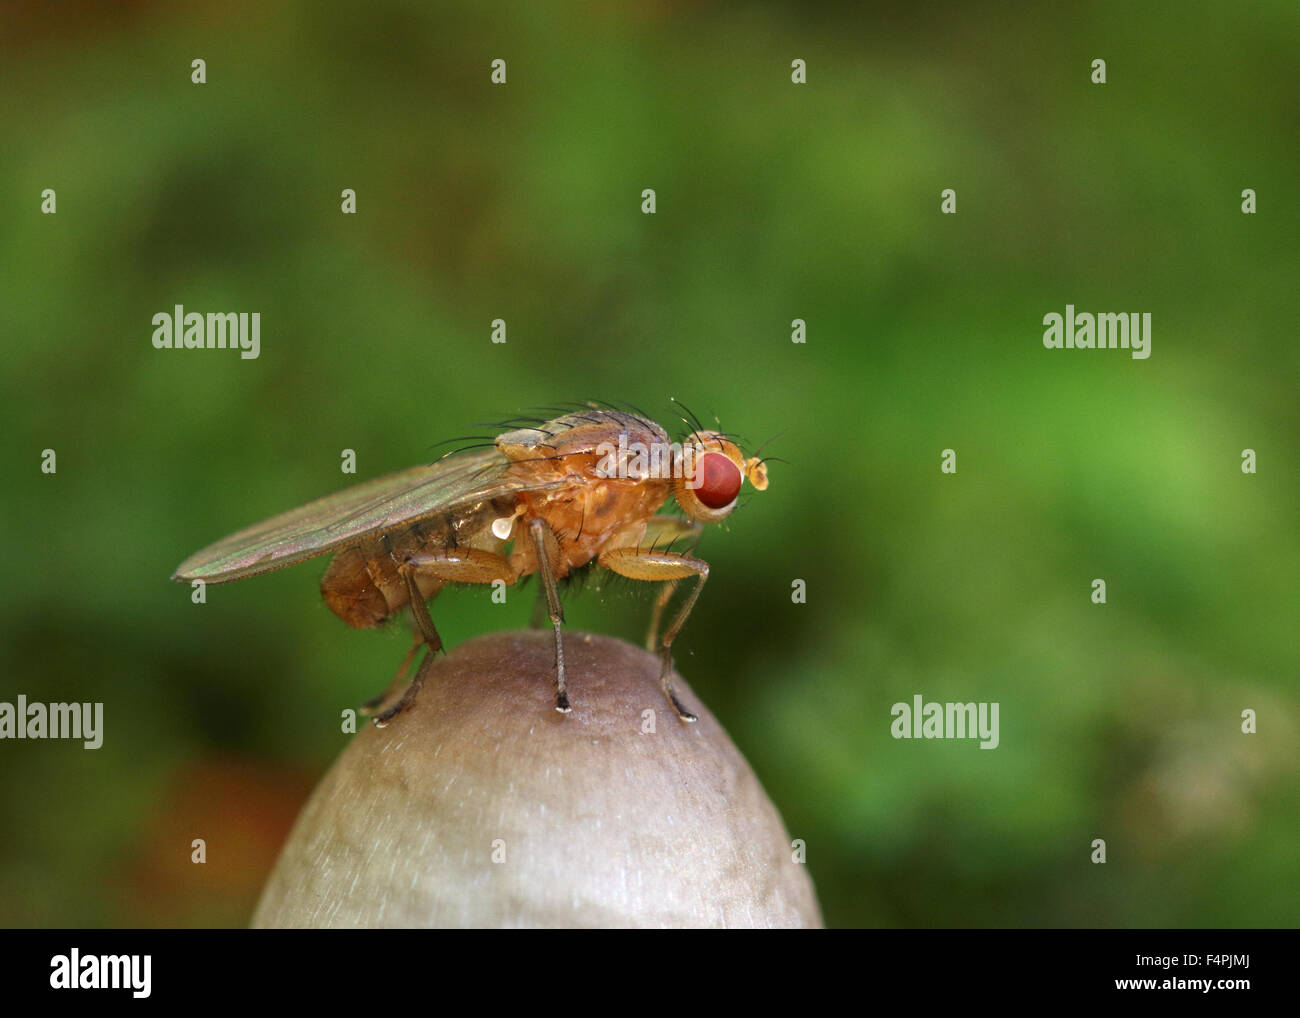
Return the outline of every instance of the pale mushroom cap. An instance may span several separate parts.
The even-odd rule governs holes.
[[[799,862],[779,815],[732,741],[679,677],[678,693],[699,716],[697,724],[681,723],[660,693],[658,658],[621,640],[566,631],[565,653],[572,712],[566,716],[554,710],[554,641],[549,630],[483,636],[434,659],[415,703],[382,731],[366,722],[306,803],[268,883],[253,922],[260,927],[821,927],[821,917],[807,868]]]

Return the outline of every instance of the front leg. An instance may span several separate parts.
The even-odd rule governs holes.
[[[662,639],[662,658],[661,685],[666,697],[682,721],[694,722],[698,717],[685,709],[675,694],[671,681],[672,662],[671,646],[690,613],[708,576],[709,568],[707,562],[682,554],[629,547],[606,550],[597,558],[600,565],[628,578],[649,581],[665,581],[666,590],[656,607],[657,614],[680,580],[695,576],[698,580]]]
[[[692,553],[702,533],[703,527],[699,522],[680,517],[665,515],[653,517],[648,523],[644,534],[636,543],[637,547],[649,546],[650,550],[669,550],[679,541],[683,542],[686,553]],[[647,636],[646,648],[653,653],[658,649],[658,637],[664,609],[678,586],[676,580],[664,584],[655,600]],[[619,547],[614,544],[609,547]]]

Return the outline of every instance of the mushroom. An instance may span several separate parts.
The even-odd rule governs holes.
[[[423,685],[413,704],[383,729],[365,725],[314,791],[289,837],[253,917],[257,927],[821,927],[813,885],[776,811],[753,772],[714,717],[701,705],[695,725],[681,722],[661,696],[657,657],[618,639],[569,632],[564,643],[573,712],[563,716],[553,708],[554,639],[549,632],[525,631],[484,636],[422,663]],[[699,704],[680,676],[674,679],[683,696]]]

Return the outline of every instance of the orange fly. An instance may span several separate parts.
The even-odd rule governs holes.
[[[409,605],[416,625],[416,641],[399,675],[401,680],[421,642],[434,653],[443,646],[426,604],[448,583],[513,584],[533,573],[539,573],[545,606],[556,635],[556,710],[569,712],[561,629],[564,617],[555,581],[592,562],[628,578],[663,583],[654,605],[648,641],[651,650],[660,645],[662,691],[682,721],[697,720],[678,700],[671,683],[671,646],[693,608],[710,570],[707,563],[689,553],[660,549],[681,538],[693,542],[705,523],[719,522],[735,509],[744,480],[760,491],[768,486],[763,460],[746,457],[726,434],[696,426],[683,441],[674,444],[662,427],[638,413],[592,404],[550,420],[516,420],[485,449],[455,452],[438,461],[352,487],[240,531],[191,556],[177,568],[173,580],[223,583],[266,572],[332,552],[333,558],[320,584],[325,601],[334,613],[357,629],[378,626]],[[660,641],[660,618],[680,581],[696,580]],[[423,669],[395,705],[373,719],[381,728],[413,700]],[[686,517],[659,514],[671,495]]]

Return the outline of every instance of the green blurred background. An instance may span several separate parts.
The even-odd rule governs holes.
[[[829,925],[1296,926],[1300,745],[1296,645],[1300,428],[1296,179],[1300,142],[1300,11],[1294,3],[1083,4],[1071,14],[1023,7],[608,2],[444,6],[418,3],[8,4],[0,59],[0,333],[3,351],[3,699],[104,701],[106,741],[95,753],[66,742],[0,742],[0,926],[243,925],[305,795],[346,743],[337,716],[383,686],[408,644],[403,627],[356,633],[331,616],[316,592],[325,559],[209,592],[203,608],[167,577],[184,557],[228,532],[341,487],[340,450],[357,450],[360,480],[434,458],[440,442],[529,407],[590,398],[631,401],[671,425],[671,396],[756,443],[777,434],[770,486],[699,545],[714,574],[676,653],[679,667],[747,754],[806,853]],[[262,356],[153,350],[151,316],[174,306],[262,312]],[[914,696],[1001,703],[1001,746],[892,740],[890,705]],[[1152,312],[1153,355],[1043,349],[1041,317],[1070,303],[1082,310]],[[438,599],[437,622],[450,643],[526,622],[533,592],[503,608],[468,589]],[[641,639],[651,599],[622,589],[570,598],[569,625]],[[940,190],[957,190],[958,215],[940,215]],[[1089,863],[1092,838],[1107,839],[1108,864]],[[1107,579],[1108,605],[1090,603],[1092,578]],[[1258,711],[1258,735],[1240,734],[1242,709]],[[940,474],[942,449],[957,450],[958,474]],[[207,839],[208,864],[190,864],[194,837]],[[807,60],[808,84],[790,83],[792,59]],[[808,604],[791,604],[792,579],[808,581]],[[508,343],[489,342],[492,319],[508,321]],[[1242,449],[1257,450],[1259,474],[1241,473]],[[57,190],[57,214],[40,214],[42,189]],[[1257,189],[1259,214],[1240,212],[1245,187]],[[790,342],[791,319],[807,320],[807,344]],[[496,57],[507,60],[508,84],[488,81]],[[57,450],[58,474],[40,473],[44,448]],[[356,189],[358,215],[339,212],[346,187]],[[1096,57],[1107,60],[1108,84],[1089,82]],[[207,84],[189,81],[195,57],[207,60]],[[657,190],[657,214],[639,211],[645,187]]]

